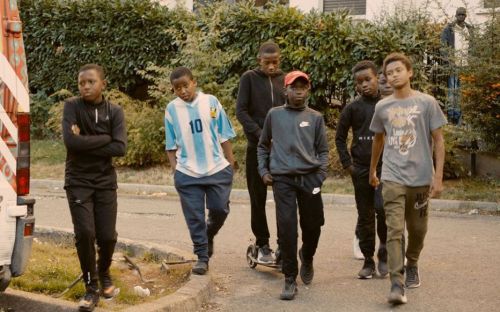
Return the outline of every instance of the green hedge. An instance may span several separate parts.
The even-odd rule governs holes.
[[[61,89],[76,91],[76,73],[79,67],[86,63],[98,63],[104,66],[111,86],[132,93],[140,89],[143,82],[137,71],[146,67],[148,63],[163,65],[168,64],[178,50],[176,40],[181,39],[183,35],[178,32],[180,20],[192,17],[187,12],[180,10],[173,12],[155,2],[139,0],[84,0],[80,1],[62,0],[21,0],[20,5],[21,18],[24,24],[24,37],[30,75],[30,87],[33,93],[42,92],[49,94]]]
[[[318,12],[304,13],[296,9],[274,4],[268,5],[263,10],[243,1],[233,5],[219,3],[202,8],[195,14],[181,10],[170,10],[145,0],[79,0],[22,0],[21,8],[32,91],[38,91],[40,104],[35,113],[40,121],[47,117],[43,96],[61,88],[76,91],[76,71],[80,65],[90,62],[100,63],[106,68],[111,88],[119,89],[134,97],[147,85],[150,94],[147,102],[132,101],[136,107],[131,115],[134,120],[135,130],[129,132],[135,143],[130,144],[128,157],[121,163],[128,165],[152,164],[165,161],[164,156],[159,149],[164,144],[161,129],[162,110],[172,97],[168,76],[175,66],[184,65],[192,68],[201,89],[218,97],[234,121],[234,109],[239,77],[246,70],[257,66],[256,56],[259,45],[268,40],[275,40],[282,48],[282,70],[300,69],[309,73],[312,80],[311,104],[325,114],[329,126],[334,127],[340,110],[354,95],[351,73],[352,65],[363,59],[370,59],[379,64],[389,52],[402,51],[411,57],[415,63],[413,87],[426,92],[439,90],[441,87],[434,78],[441,25],[433,23],[424,11],[415,10],[384,16],[373,22],[351,20],[345,12],[323,14]],[[242,151],[245,140],[239,132],[235,147]],[[337,165],[334,158],[332,168]]]

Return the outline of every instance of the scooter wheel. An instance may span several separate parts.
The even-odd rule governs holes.
[[[247,258],[247,262],[250,268],[254,269],[257,265],[257,263],[252,259],[256,259],[255,258],[256,253],[257,255],[256,248],[254,245],[250,245],[247,249],[247,255],[246,253]]]

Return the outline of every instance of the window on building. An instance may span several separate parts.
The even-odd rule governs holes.
[[[351,15],[366,15],[366,0],[324,0],[323,5],[323,12],[330,12],[343,9],[348,9]]]
[[[484,8],[496,8],[500,7],[500,0],[484,0]]]

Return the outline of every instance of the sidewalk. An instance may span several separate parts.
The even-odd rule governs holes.
[[[431,208],[434,210],[442,210],[465,211],[469,210],[469,213],[474,214],[479,213],[479,210],[489,212],[500,212],[500,203],[476,201],[446,200],[442,199],[431,199]],[[153,185],[143,184],[119,183],[119,192],[137,195],[155,195],[178,196],[175,187],[167,185]],[[325,206],[340,205],[355,205],[354,195],[323,193],[323,199]],[[49,192],[63,192],[63,181],[57,180],[42,180],[34,179],[30,181],[32,190],[39,189],[43,189]],[[237,189],[233,189],[231,193],[231,200],[236,201],[242,201],[249,200],[249,195],[247,190]],[[268,198],[272,198],[272,191],[268,191],[269,193]]]

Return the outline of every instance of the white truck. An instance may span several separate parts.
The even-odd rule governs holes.
[[[22,26],[16,0],[0,0],[0,138],[0,291],[4,291],[9,285],[11,278],[23,274],[28,262],[31,252],[35,220],[33,213],[35,200],[29,197],[30,173],[30,127],[29,100],[27,70],[22,33]]]

